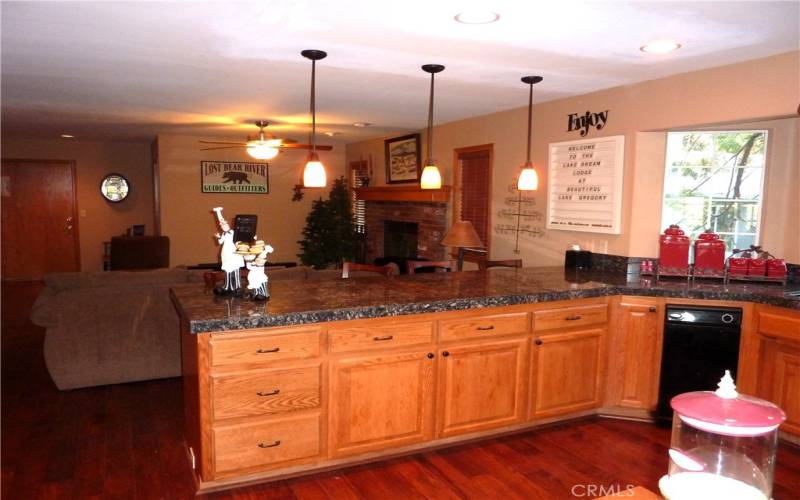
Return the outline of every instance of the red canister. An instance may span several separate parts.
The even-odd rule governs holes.
[[[737,277],[745,276],[748,274],[749,264],[751,259],[742,257],[732,257],[728,259],[728,271],[730,276]]]
[[[750,259],[748,271],[748,276],[763,277],[767,275],[767,259],[761,258],[754,258]]]
[[[687,276],[689,271],[689,252],[690,240],[677,225],[670,225],[660,237],[659,264],[659,275]]]
[[[785,278],[787,273],[787,268],[785,259],[767,259],[767,276],[773,278]]]
[[[725,264],[725,243],[719,236],[709,229],[698,236],[694,243],[694,254],[695,258],[694,267],[694,276],[699,277],[723,277]]]

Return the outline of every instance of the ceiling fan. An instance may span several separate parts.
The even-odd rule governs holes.
[[[268,160],[274,158],[279,153],[281,149],[301,149],[310,150],[315,147],[310,144],[300,144],[293,140],[276,138],[273,136],[265,134],[264,130],[270,123],[265,120],[259,120],[254,123],[259,127],[259,133],[257,138],[242,142],[208,141],[200,140],[199,142],[203,144],[216,145],[212,147],[201,148],[202,151],[225,149],[246,148],[249,155],[257,159],[264,160]],[[334,146],[326,145],[316,145],[316,150],[330,151]]]

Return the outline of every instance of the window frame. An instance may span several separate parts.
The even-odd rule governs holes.
[[[754,239],[754,245],[761,245],[762,233],[762,228],[764,221],[765,196],[767,184],[767,177],[770,166],[772,154],[772,141],[773,131],[768,128],[752,127],[734,128],[692,129],[667,130],[664,144],[664,158],[662,164],[663,171],[659,223],[663,226],[664,211],[668,178],[669,160],[669,149],[670,135],[698,133],[707,134],[746,133],[763,132],[765,136],[764,145],[764,160],[759,192],[757,200],[746,200],[729,198],[724,200],[732,202],[741,201],[747,202],[752,201],[758,201],[758,214],[757,227]],[[734,248],[726,248],[726,254],[730,254]],[[717,234],[737,234],[735,233],[723,232]],[[659,228],[662,232],[667,226]]]

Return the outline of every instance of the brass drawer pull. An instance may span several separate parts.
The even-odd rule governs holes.
[[[263,443],[259,443],[258,446],[260,448],[270,448],[279,446],[281,444],[281,440],[277,440],[270,444]]]
[[[393,339],[393,335],[388,335],[386,336],[379,336],[373,337],[373,340],[376,341],[384,341],[391,340]]]
[[[279,352],[280,348],[278,347],[270,349],[259,349],[255,352],[260,353],[274,353]]]
[[[580,315],[570,315],[565,318],[566,321],[573,321],[582,319],[582,316]]]
[[[280,393],[280,389],[277,389],[267,392],[260,391],[256,393],[258,396],[262,396],[263,397],[276,395]]]
[[[484,327],[480,326],[476,328],[476,329],[480,331],[484,331],[493,330],[495,326],[491,325],[490,326],[486,326]]]

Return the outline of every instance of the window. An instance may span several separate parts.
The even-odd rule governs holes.
[[[485,247],[489,247],[490,204],[492,146],[488,145],[456,150],[457,163],[456,192],[457,207],[454,215],[457,220],[470,221]]]
[[[766,156],[767,130],[733,130],[729,131],[692,131],[668,133],[666,168],[662,209],[662,230],[672,224],[677,224],[694,239],[707,228],[715,232],[726,242],[728,254],[735,248],[746,248],[758,242],[764,171]]]
[[[354,219],[356,231],[359,234],[365,234],[366,224],[365,201],[357,199],[355,190],[351,189],[351,193]],[[356,162],[351,162],[351,170],[352,188],[359,188],[364,186],[364,179],[366,163],[367,162],[360,161]]]

